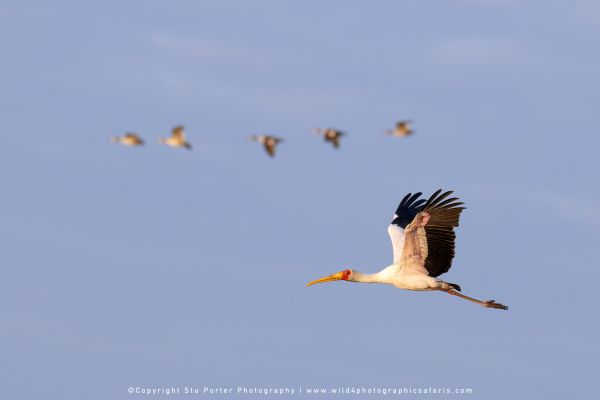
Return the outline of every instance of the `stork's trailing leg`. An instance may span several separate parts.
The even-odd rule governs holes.
[[[483,300],[478,300],[462,294],[452,289],[439,289],[446,292],[448,292],[447,293],[464,299],[489,308],[493,308],[506,310],[509,308],[503,304],[497,303],[493,300],[481,301]]]

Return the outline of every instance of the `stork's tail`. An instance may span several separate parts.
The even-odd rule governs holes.
[[[460,285],[454,283],[450,283],[442,281],[438,281],[441,286],[441,289],[444,290],[453,289],[460,292],[461,290],[461,289]]]
[[[453,283],[448,283],[448,285],[452,287],[454,289],[460,292],[461,290],[461,289],[460,285]]]

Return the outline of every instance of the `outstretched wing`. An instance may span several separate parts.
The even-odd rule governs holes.
[[[341,136],[334,136],[329,139],[328,140],[333,144],[334,148],[339,148],[339,143],[340,145],[339,137]]]
[[[180,125],[175,127],[172,130],[172,137],[179,140],[185,140],[184,128],[185,127]]]
[[[274,157],[276,148],[276,142],[267,140],[264,144],[265,151],[267,152],[269,156]]]
[[[450,269],[455,253],[455,236],[454,228],[459,226],[459,220],[460,214],[464,208],[457,197],[447,198],[454,192],[448,191],[441,194],[441,189],[433,194],[421,208],[412,221],[405,227],[405,237],[401,263],[402,267],[412,264],[419,264],[425,268],[430,276],[436,277],[446,272]]]
[[[392,221],[388,228],[388,232],[392,242],[394,259],[394,264],[400,264],[404,248],[405,236],[405,228],[422,209],[425,199],[418,199],[422,193],[418,192],[413,195],[410,193],[405,196],[400,203],[395,213]]]

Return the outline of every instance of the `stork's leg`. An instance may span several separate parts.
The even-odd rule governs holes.
[[[506,310],[509,308],[508,307],[499,303],[497,303],[493,300],[489,300],[485,301],[479,300],[473,298],[462,294],[452,289],[439,289],[446,292],[448,292],[447,293],[464,299],[489,308],[493,308]]]

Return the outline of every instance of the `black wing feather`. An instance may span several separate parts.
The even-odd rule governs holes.
[[[423,204],[426,203],[424,199],[416,200],[422,195],[421,191],[414,194],[408,193],[401,201],[395,213],[396,216],[391,223],[405,229],[406,227],[423,208]]]
[[[433,194],[427,201],[420,211],[424,211],[430,214],[430,220],[424,228],[426,233],[428,254],[425,260],[425,267],[431,277],[436,277],[446,272],[450,269],[455,253],[455,241],[456,237],[454,228],[459,226],[459,220],[460,214],[465,207],[461,207],[464,203],[458,202],[456,197],[445,200],[453,191],[448,191],[440,195],[441,189]]]

